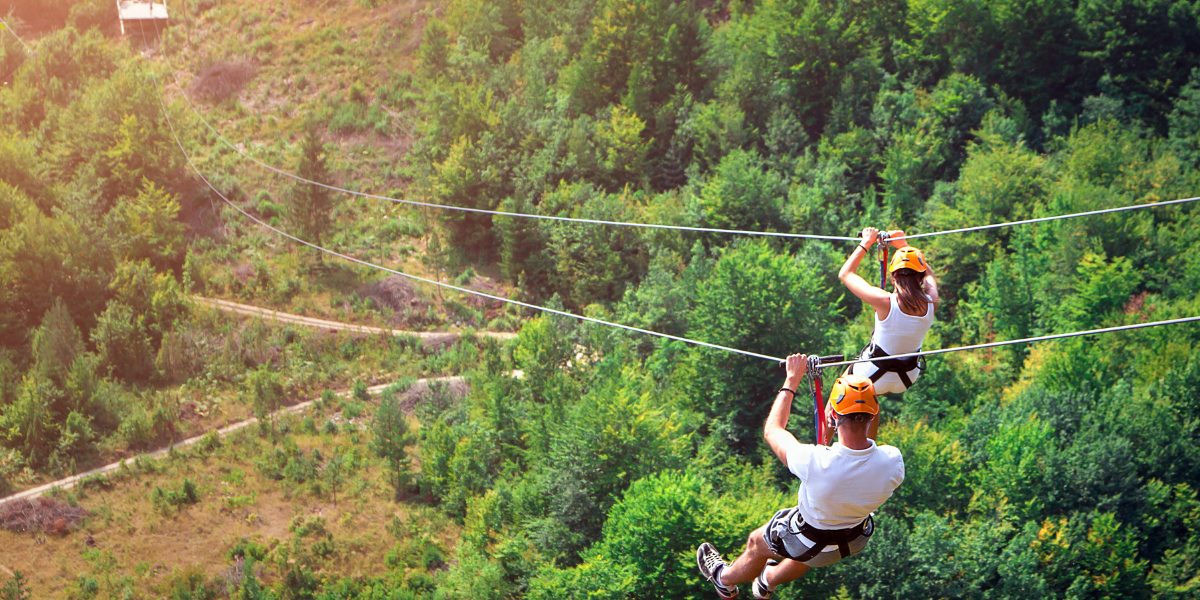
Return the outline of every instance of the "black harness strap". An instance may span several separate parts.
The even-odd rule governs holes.
[[[908,375],[908,372],[921,366],[919,356],[900,359],[888,359],[889,354],[876,344],[872,343],[868,346],[869,350],[868,357],[877,369],[870,377],[873,384],[889,372],[896,373],[900,379],[906,390],[911,387],[913,383]]]
[[[812,559],[829,545],[836,545],[842,558],[850,556],[849,543],[861,536],[869,536],[873,529],[873,518],[869,516],[855,527],[837,530],[826,530],[818,529],[806,523],[800,524],[799,530],[802,535],[812,541],[815,545],[794,560],[805,562]]]

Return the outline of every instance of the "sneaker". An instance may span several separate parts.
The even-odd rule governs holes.
[[[711,544],[706,542],[701,544],[697,550],[697,564],[701,573],[714,587],[719,597],[725,600],[731,600],[738,597],[738,588],[734,586],[724,586],[717,579],[719,572],[728,565],[721,557],[719,553]]]
[[[765,572],[756,577],[752,584],[752,595],[755,600],[766,600],[770,599],[774,591],[768,587],[765,581]]]

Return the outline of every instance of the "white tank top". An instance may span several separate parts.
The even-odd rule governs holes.
[[[880,320],[876,311],[874,318],[873,342],[890,355],[895,355],[915,352],[920,349],[926,334],[934,320],[934,306],[928,295],[925,296],[928,301],[926,314],[921,316],[906,315],[899,307],[897,294],[893,293],[890,296],[890,310],[887,318]]]

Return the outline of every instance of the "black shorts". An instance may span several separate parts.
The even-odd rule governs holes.
[[[812,547],[806,539],[800,535],[800,528],[804,520],[796,506],[778,511],[767,523],[762,536],[770,549],[779,556],[794,560],[808,552]],[[809,560],[804,562],[807,566],[814,567],[828,566],[837,562],[842,558],[836,545],[830,545]],[[861,552],[866,545],[873,532],[873,522],[869,519],[861,535],[848,543],[849,550],[851,555]]]

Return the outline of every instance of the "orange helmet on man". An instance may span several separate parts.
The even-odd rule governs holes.
[[[910,246],[906,246],[897,250],[894,254],[889,266],[889,273],[894,273],[901,269],[910,269],[914,271],[923,273],[927,271],[927,267],[925,259],[920,250]]]
[[[871,380],[860,375],[846,374],[841,376],[836,380],[832,389],[829,401],[833,404],[833,411],[840,415],[846,415],[854,413],[866,413],[872,415],[878,414],[879,408],[873,384]]]

